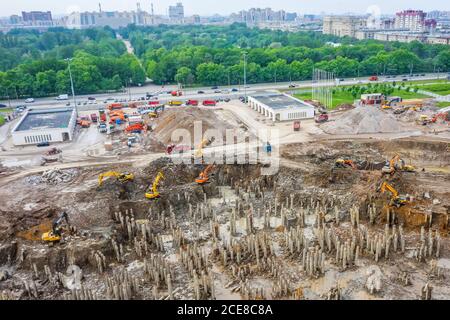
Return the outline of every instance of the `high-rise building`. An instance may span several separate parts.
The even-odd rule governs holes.
[[[52,15],[50,11],[44,12],[38,11],[24,12],[23,10],[22,14],[22,18],[25,23],[31,23],[39,21],[52,21]]]
[[[252,8],[248,10],[243,10],[237,13],[230,14],[230,18],[231,22],[235,22],[246,23],[247,25],[256,26],[264,24],[291,22],[295,21],[297,17],[297,13],[289,13],[283,10],[275,11],[270,8]]]
[[[67,17],[66,24],[67,28],[79,29],[83,29],[93,27],[101,27],[108,26],[114,29],[117,29],[121,27],[125,27],[130,24],[142,25],[147,23],[145,22],[149,20],[149,14],[143,11],[138,8],[138,11],[124,12],[104,12],[106,11],[98,12],[73,12]]]
[[[323,19],[323,34],[329,34],[342,37],[344,36],[355,37],[357,31],[367,27],[367,19],[363,17],[346,15],[344,16],[325,16]]]
[[[184,8],[182,3],[180,2],[173,6],[169,6],[169,17],[171,20],[175,20],[180,21],[184,19]]]
[[[395,29],[407,29],[413,32],[422,32],[425,25],[425,21],[426,13],[420,10],[407,10],[396,13],[395,22]]]

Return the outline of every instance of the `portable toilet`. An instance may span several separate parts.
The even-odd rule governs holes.
[[[121,119],[116,119],[116,125],[121,125]]]

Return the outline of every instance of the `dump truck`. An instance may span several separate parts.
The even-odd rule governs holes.
[[[110,111],[115,110],[121,110],[123,107],[124,106],[120,103],[113,103],[109,105],[108,108]]]
[[[90,117],[92,122],[96,123],[98,122],[98,118],[97,114],[91,114]]]
[[[186,104],[188,106],[198,106],[199,103],[198,100],[191,100],[191,99],[187,101]]]
[[[202,106],[216,106],[216,101],[214,100],[204,100],[202,104],[204,105]]]
[[[99,110],[100,117],[100,121],[102,122],[106,122],[107,120],[107,119],[106,115],[105,110],[101,109],[103,110]]]
[[[138,132],[140,133],[143,129],[144,131],[144,125],[141,123],[137,123],[132,125],[131,125],[126,128],[125,130],[128,132]]]
[[[89,128],[91,123],[89,122],[91,121],[86,120],[82,120],[80,124],[82,128]]]

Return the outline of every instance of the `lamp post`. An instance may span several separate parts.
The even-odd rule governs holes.
[[[76,101],[74,86],[73,79],[71,71],[71,67],[70,62],[73,60],[70,58],[68,58],[64,60],[68,62],[68,67],[69,73],[71,84],[71,88],[73,99],[75,109],[76,113],[77,115],[78,113]]]
[[[245,104],[247,101],[247,93],[246,86],[247,88],[246,83],[247,83],[246,78],[246,69],[247,59],[246,61],[247,56],[247,52],[243,52],[244,62],[244,88]]]

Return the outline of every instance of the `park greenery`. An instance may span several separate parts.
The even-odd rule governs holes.
[[[450,50],[448,46],[424,44],[417,42],[408,43],[386,42],[371,40],[362,41],[345,37],[341,38],[316,32],[289,32],[250,28],[242,24],[233,24],[228,26],[170,26],[140,27],[131,25],[116,32],[110,28],[75,30],[54,28],[44,33],[28,30],[13,30],[6,34],[0,33],[0,98],[36,97],[70,93],[70,80],[67,59],[72,59],[70,65],[77,94],[82,94],[120,90],[127,86],[141,85],[149,78],[157,84],[180,83],[185,86],[208,85],[238,85],[243,83],[244,59],[246,55],[247,83],[298,81],[311,79],[313,67],[333,72],[339,78],[387,74],[404,74],[439,71],[450,71]],[[128,54],[124,42],[117,37],[117,32],[132,44],[135,54]]]

